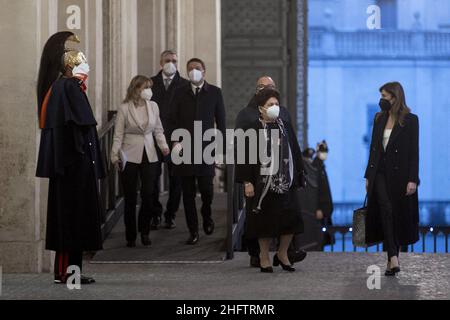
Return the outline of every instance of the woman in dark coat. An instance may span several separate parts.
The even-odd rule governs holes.
[[[86,87],[85,83],[89,69],[83,54],[77,50],[66,49],[65,42],[70,40],[79,42],[72,32],[62,32],[54,35],[47,42],[42,56],[38,86],[39,119],[41,132],[41,138],[36,177],[49,179],[46,243],[46,250],[55,251],[55,283],[66,283],[68,276],[68,266],[78,266],[81,273],[83,251],[96,251],[102,249],[101,225],[102,221],[102,210],[97,187],[99,179],[105,175],[96,128],[97,124],[85,92]],[[81,284],[95,283],[94,279],[82,276]]]
[[[417,116],[411,113],[406,104],[404,91],[400,83],[394,82],[387,84],[380,88],[382,98],[380,102],[381,112],[376,115],[373,128],[370,156],[365,174],[368,197],[368,214],[366,222],[366,241],[368,245],[384,241],[384,246],[388,256],[388,265],[385,276],[393,276],[400,271],[398,256],[401,246],[413,244],[419,240],[419,223],[418,196],[417,189],[420,182],[419,177],[419,121]]]
[[[243,164],[236,164],[236,182],[245,184],[245,195],[247,199],[247,226],[246,235],[250,238],[258,239],[261,251],[260,256],[261,272],[269,273],[273,272],[270,261],[269,252],[271,240],[280,237],[280,243],[278,251],[274,258],[273,266],[281,265],[285,271],[295,271],[288,257],[288,249],[294,235],[303,232],[303,224],[296,189],[298,189],[304,180],[303,173],[303,162],[300,148],[294,131],[290,123],[280,119],[279,93],[272,89],[264,89],[255,97],[260,113],[260,119],[256,120],[249,130],[255,130],[258,141],[250,143],[247,139],[245,152],[250,158]],[[264,161],[259,157],[253,164],[250,160],[255,153],[258,155],[267,154],[269,162]],[[278,162],[278,170],[271,167]],[[272,139],[276,139],[276,132],[279,138],[272,143]]]

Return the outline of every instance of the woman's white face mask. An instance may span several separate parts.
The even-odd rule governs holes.
[[[277,120],[279,118],[280,112],[280,106],[278,105],[274,105],[270,107],[269,107],[266,112],[267,117],[271,120]]]
[[[153,93],[151,88],[146,88],[148,89],[144,89],[141,93],[141,98],[148,101],[152,101],[151,100],[153,96]]]

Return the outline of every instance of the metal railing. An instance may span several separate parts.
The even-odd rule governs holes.
[[[113,228],[115,226],[123,211],[123,192],[119,178],[119,174],[118,172],[111,163],[110,157],[113,140],[115,124],[115,117],[113,113],[110,113],[110,120],[99,132],[99,139],[102,156],[105,161],[107,174],[106,178],[100,181],[98,186],[100,194],[102,206],[104,212],[102,230],[103,239],[105,240]]]
[[[242,247],[242,243],[241,243],[244,230],[245,217],[244,208],[245,203],[243,185],[235,183],[234,175],[235,173],[235,169],[234,165],[227,165],[227,175],[226,184],[228,201],[227,222],[227,259],[232,259],[234,256],[234,251]]]
[[[440,252],[445,253],[449,253],[449,242],[450,226],[439,226],[435,227],[419,227],[420,237],[420,241],[413,245],[402,247],[402,252],[419,252],[423,253],[430,252],[436,253]],[[336,252],[363,252],[361,251],[370,252],[379,252],[383,250],[383,244],[378,244],[370,248],[358,248],[352,245],[352,227],[346,226],[338,226],[334,227],[329,227],[322,230],[327,232],[333,236],[335,240],[334,244],[324,247],[325,251]],[[442,251],[437,249],[442,245]],[[419,244],[421,248],[418,249]]]
[[[318,29],[311,28],[309,32],[309,55],[310,59],[357,58],[394,58],[417,59],[423,58],[446,59],[450,59],[450,32],[429,31],[377,30],[342,31]]]
[[[445,226],[450,226],[450,201],[419,201],[419,217],[420,225],[424,227]],[[359,202],[334,203],[333,220],[333,224],[336,226],[352,226],[353,211],[363,205],[363,201]]]

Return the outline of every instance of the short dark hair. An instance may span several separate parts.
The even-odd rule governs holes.
[[[268,88],[261,90],[255,97],[256,106],[259,107],[264,106],[268,100],[272,98],[276,98],[279,102],[280,100],[280,93],[276,90],[272,88]]]
[[[165,50],[161,55],[161,60],[162,60],[168,55],[177,55],[177,52],[174,50]]]
[[[188,67],[189,65],[190,64],[194,62],[199,63],[201,64],[203,69],[206,70],[206,66],[203,60],[202,60],[198,58],[193,58],[189,60],[187,64]]]

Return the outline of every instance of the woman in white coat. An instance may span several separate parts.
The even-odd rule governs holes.
[[[164,130],[160,119],[159,106],[152,100],[152,80],[144,76],[136,76],[131,82],[124,102],[120,107],[117,114],[113,146],[111,156],[112,163],[116,165],[120,171],[125,195],[125,212],[124,216],[126,232],[127,247],[136,247],[137,230],[141,235],[141,241],[144,246],[150,246],[151,242],[149,236],[153,202],[152,196],[155,180],[160,176],[161,164],[157,149],[158,147],[164,156],[169,155],[170,151],[164,135]],[[140,178],[141,184],[142,209],[139,214],[138,225],[136,223],[137,185]]]

